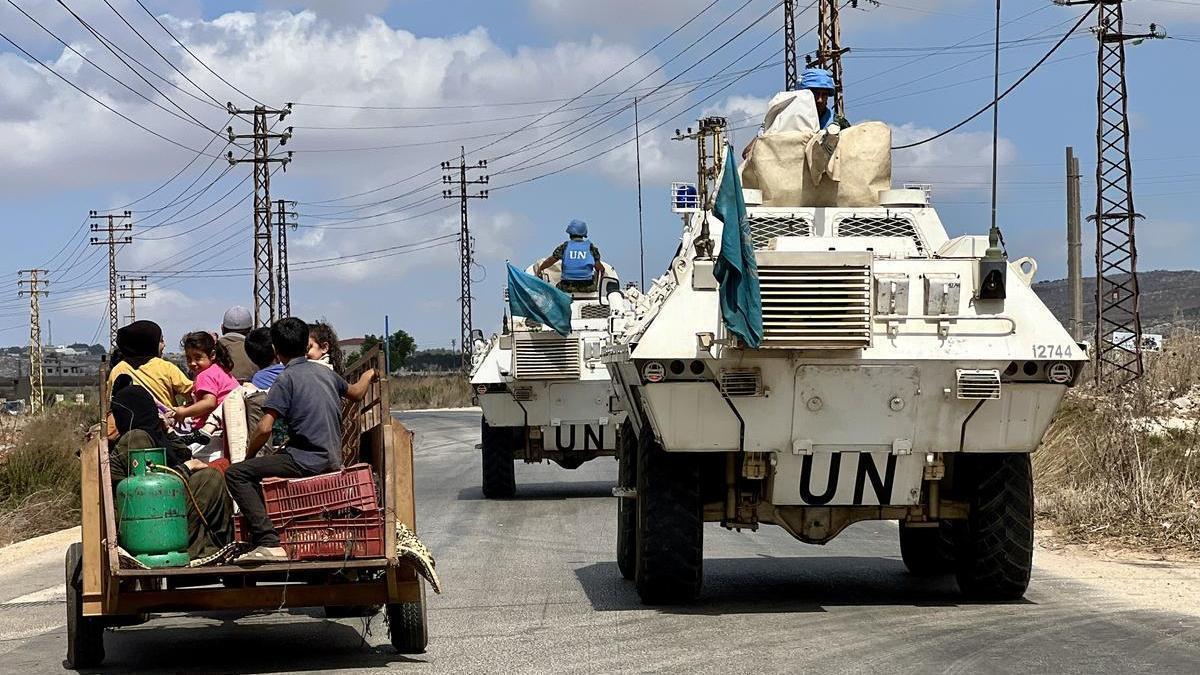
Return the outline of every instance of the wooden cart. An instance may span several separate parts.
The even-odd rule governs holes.
[[[107,628],[144,622],[150,613],[232,610],[279,610],[302,607],[323,607],[330,616],[367,615],[385,609],[392,646],[400,653],[423,653],[427,642],[424,583],[409,560],[396,557],[397,524],[404,524],[415,533],[412,432],[390,417],[387,378],[381,375],[362,402],[347,410],[346,455],[371,464],[382,488],[381,500],[384,511],[384,558],[276,563],[250,568],[228,565],[194,568],[129,569],[121,566],[117,549],[117,531],[107,443],[99,428],[90,433],[81,452],[82,541],[71,545],[66,554],[66,581],[68,633],[67,664],[73,668],[98,666],[104,658],[104,632]],[[375,349],[358,361],[348,376],[372,366],[383,374],[381,354]],[[101,385],[101,400],[107,402],[107,386]]]

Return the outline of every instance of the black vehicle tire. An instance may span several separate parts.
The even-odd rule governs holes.
[[[634,579],[636,571],[637,500],[628,498],[618,498],[617,503],[617,565],[623,577],[628,580]],[[618,461],[618,486],[622,488],[637,488],[637,438],[633,430],[632,423],[626,420],[620,430]]]
[[[420,601],[386,604],[386,617],[391,645],[399,654],[419,654],[425,652],[428,641],[427,618],[424,589],[422,585]]]
[[[1029,455],[1023,452],[985,455],[964,455],[958,458],[956,482],[961,493],[968,496],[969,517],[955,525],[957,582],[962,593],[974,599],[996,601],[1015,600],[1023,596],[1029,584],[1032,566],[1034,513],[1032,471]]]
[[[954,532],[954,521],[939,521],[938,527],[906,527],[902,522],[899,528],[899,542],[903,562],[910,573],[917,576],[933,576],[953,574],[955,570]]]
[[[104,627],[102,619],[95,617],[84,617],[82,613],[82,543],[72,543],[67,550],[65,560],[65,567],[67,622],[67,648],[66,661],[67,667],[75,670],[97,667],[103,662],[105,655],[103,639]]]
[[[637,475],[636,586],[642,602],[649,605],[686,603],[697,598],[702,584],[703,538],[703,519],[700,489],[700,466],[694,457],[687,454],[665,452],[647,428],[643,433],[639,443]]]
[[[482,491],[485,497],[491,499],[512,498],[515,494],[515,468],[513,452],[513,435],[510,429],[491,427],[485,420],[481,419],[482,465]]]

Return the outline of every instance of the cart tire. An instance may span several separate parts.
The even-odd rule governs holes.
[[[700,466],[695,457],[685,453],[667,453],[661,448],[648,429],[639,440],[637,478],[637,551],[635,582],[641,600],[646,605],[678,604],[692,601],[699,595],[703,574],[703,519],[700,486]]]
[[[1029,455],[1024,453],[964,455],[958,458],[958,483],[963,493],[968,495],[968,518],[955,526],[956,550],[956,576],[959,587],[964,595],[978,600],[1001,601],[1017,600],[1024,595],[1030,580],[1032,564],[1034,512],[1032,471]]]
[[[419,654],[425,652],[428,641],[427,617],[424,588],[422,584],[420,601],[386,604],[386,612],[390,641],[397,654]]]
[[[906,527],[902,522],[899,528],[899,540],[902,559],[909,572],[917,576],[935,576],[953,574],[955,569],[954,538],[954,521],[943,520],[939,522],[937,527]]]
[[[513,452],[513,435],[509,429],[491,427],[485,420],[481,418],[482,470],[482,492],[485,497],[491,499],[512,498],[515,494],[515,466]]]
[[[617,500],[617,564],[620,572],[625,579],[630,580],[634,579],[636,571],[636,549],[637,503],[635,499],[621,498]],[[636,488],[637,438],[633,430],[632,423],[626,420],[620,429],[618,463],[618,486],[622,488]]]
[[[84,617],[82,613],[82,543],[73,543],[67,549],[65,563],[65,572],[67,604],[67,646],[66,665],[72,669],[84,669],[98,666],[103,662],[105,655],[103,640],[104,628],[102,620],[96,617]]]

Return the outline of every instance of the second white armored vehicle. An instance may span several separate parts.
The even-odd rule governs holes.
[[[723,236],[740,236],[735,223],[723,225],[712,209],[715,196],[731,179],[720,117],[701,121],[701,183],[675,188],[676,210],[685,213],[682,242],[668,270],[644,295],[629,293],[628,308],[604,357],[628,420],[619,452],[618,564],[624,576],[634,579],[644,603],[667,603],[691,600],[701,590],[704,522],[753,531],[764,523],[780,526],[805,543],[825,544],[855,521],[897,520],[903,561],[914,574],[954,574],[963,593],[986,600],[1021,597],[1029,582],[1033,534],[1033,499],[1030,460],[1068,387],[1076,381],[1087,357],[1030,288],[1037,265],[1029,258],[1009,262],[994,236],[950,236],[923,191],[890,189],[890,132],[879,122],[843,130],[840,148],[826,164],[838,130],[790,131],[759,137],[742,171],[750,243],[761,297],[762,338],[755,348],[731,332],[723,320],[718,270]],[[882,190],[853,190],[864,161],[884,179]]]
[[[548,460],[570,470],[600,456],[614,456],[619,430],[626,415],[617,409],[609,374],[601,360],[602,345],[610,340],[611,313],[625,309],[618,276],[611,266],[602,262],[597,291],[571,294],[571,332],[565,338],[548,327],[522,317],[505,317],[501,333],[486,341],[477,341],[470,382],[481,410],[482,491],[487,498],[513,497],[516,487],[514,460],[532,463]],[[542,272],[544,280],[557,285],[561,271],[560,262]],[[538,265],[532,265],[526,271],[533,275]]]

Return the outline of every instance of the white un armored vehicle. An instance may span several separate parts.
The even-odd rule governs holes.
[[[916,574],[955,574],[962,593],[980,599],[1011,599],[1025,593],[1031,568],[1033,501],[1029,454],[1037,448],[1067,388],[1076,381],[1087,356],[1030,289],[1037,264],[1027,257],[1009,263],[995,236],[949,236],[923,190],[890,190],[890,131],[880,122],[855,126],[839,131],[782,130],[770,114],[741,171],[761,296],[764,336],[758,349],[747,348],[723,323],[714,264],[721,249],[722,223],[711,210],[727,154],[721,118],[702,119],[699,132],[700,183],[674,185],[674,208],[685,215],[681,243],[669,269],[644,294],[628,293],[628,307],[603,355],[627,418],[619,452],[618,564],[648,604],[694,599],[701,587],[703,522],[718,522],[728,529],[756,529],[763,523],[778,525],[803,542],[823,545],[857,520],[898,520],[900,546],[907,569]],[[882,188],[864,198],[873,182]]]
[[[594,458],[615,455],[618,431],[626,415],[614,411],[616,405],[608,372],[600,359],[603,344],[610,339],[611,312],[625,309],[617,272],[608,264],[600,262],[603,271],[597,291],[572,294],[571,333],[563,338],[552,329],[521,317],[505,317],[501,333],[486,342],[477,341],[470,382],[481,410],[482,490],[487,498],[512,497],[515,493],[515,460],[531,463],[549,460],[571,470]],[[561,262],[544,270],[543,279],[556,285],[561,273]],[[525,271],[534,275],[537,264],[531,266]]]

